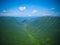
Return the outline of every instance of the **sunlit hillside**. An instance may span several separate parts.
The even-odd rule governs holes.
[[[60,34],[59,36],[60,32],[60,17],[49,16],[39,17],[7,17],[9,16],[3,17],[4,16],[0,17],[0,35],[1,43],[0,41],[1,45],[59,45],[60,39]]]

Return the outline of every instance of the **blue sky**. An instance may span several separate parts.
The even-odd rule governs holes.
[[[0,16],[60,16],[59,13],[60,13],[60,9],[59,11],[60,7],[59,6],[60,0],[0,0]]]

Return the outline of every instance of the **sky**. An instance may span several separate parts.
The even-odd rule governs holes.
[[[0,16],[60,16],[60,9],[59,11],[60,8],[59,3],[60,5],[60,0],[0,0]]]

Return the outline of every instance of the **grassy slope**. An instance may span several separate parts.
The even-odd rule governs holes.
[[[4,45],[58,45],[59,43],[59,39],[60,35],[59,37],[60,31],[60,17],[38,17],[29,19],[20,17],[21,18],[17,17],[0,17],[0,34],[1,38],[0,38],[1,40],[1,44]]]

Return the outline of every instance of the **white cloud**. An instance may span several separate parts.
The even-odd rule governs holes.
[[[28,14],[28,16],[33,16],[30,14]]]
[[[33,14],[37,13],[38,11],[37,10],[33,10],[32,13]]]
[[[50,16],[52,14],[48,13],[44,13],[41,15],[46,16]]]
[[[2,12],[6,13],[8,11],[4,10]]]
[[[51,10],[54,10],[56,8],[51,8]]]
[[[19,8],[20,11],[23,11],[27,8],[24,6],[20,7]]]

